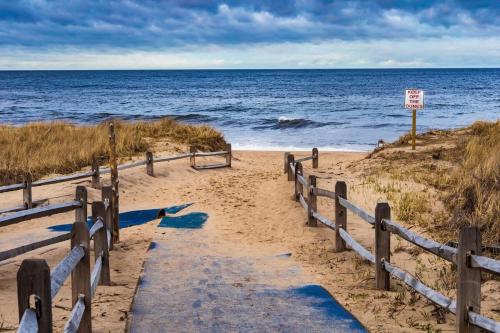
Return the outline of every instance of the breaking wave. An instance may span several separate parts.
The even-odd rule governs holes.
[[[315,128],[327,126],[332,125],[342,125],[347,123],[339,122],[319,122],[308,119],[298,118],[292,118],[281,117],[272,119],[270,118],[261,120],[258,126],[254,126],[253,129],[288,129],[311,128]]]

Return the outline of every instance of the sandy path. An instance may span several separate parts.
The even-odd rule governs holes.
[[[154,245],[146,262],[144,271],[133,306],[130,332],[326,332],[366,332],[358,321],[344,309],[320,286],[309,284],[310,276],[304,273],[294,260],[287,255],[280,255],[268,250],[266,245],[258,251],[273,253],[267,256],[254,256],[255,246],[233,246],[210,231],[210,224],[217,224],[217,218],[209,217],[202,229],[185,229],[176,221],[183,219],[187,227],[201,212],[181,212],[178,216],[166,217],[159,226],[154,237]],[[195,204],[189,210],[196,210]],[[174,225],[180,229],[169,227]]]
[[[195,204],[176,215],[170,215],[164,218],[156,231],[152,248],[146,261],[143,275],[134,302],[130,332],[307,332],[365,332],[364,328],[321,287],[310,283],[311,279],[290,256],[277,253],[275,246],[263,245],[258,246],[232,243],[229,237],[220,237],[220,230],[216,227],[221,217],[215,210],[209,211],[214,217],[198,211]]]

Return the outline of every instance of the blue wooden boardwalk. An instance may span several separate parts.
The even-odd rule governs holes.
[[[289,255],[265,256],[253,256],[249,253],[224,252],[217,248],[217,243],[201,228],[207,217],[201,213],[191,213],[178,217],[168,217],[163,220],[159,227],[150,251],[150,255],[145,264],[144,273],[135,296],[130,327],[130,332],[335,332],[367,332],[360,323],[320,286],[307,283],[301,270]],[[182,228],[181,221],[186,222],[187,229]],[[190,222],[190,217],[197,220]]]

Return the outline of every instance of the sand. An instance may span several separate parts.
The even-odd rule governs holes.
[[[205,227],[221,255],[236,251],[265,256],[291,252],[292,258],[310,278],[312,282],[324,287],[372,332],[409,332],[438,329],[445,331],[454,331],[454,315],[446,314],[446,324],[436,324],[436,319],[430,312],[435,308],[424,300],[413,295],[393,279],[393,291],[383,292],[375,290],[373,267],[365,263],[352,251],[334,253],[334,232],[324,227],[310,228],[305,225],[307,217],[302,207],[292,199],[293,183],[287,181],[283,171],[283,152],[263,152],[235,151],[232,168],[198,171],[191,169],[188,160],[184,160],[155,164],[155,177],[147,177],[144,166],[120,172],[120,211],[155,208],[190,203],[195,203],[183,212],[204,212],[210,215]],[[99,286],[92,306],[93,328],[96,332],[120,332],[126,329],[133,297],[152,236],[155,232],[158,221],[121,230],[121,241],[110,257],[112,286]],[[304,163],[306,173],[318,175],[318,187],[333,190],[335,181],[344,179],[348,184],[348,198],[372,213],[380,196],[372,191],[359,190],[361,180],[346,167],[363,159],[366,154],[343,152],[320,153],[319,169],[311,170],[311,162]],[[22,260],[28,258],[46,258],[50,267],[54,267],[68,251],[69,242],[64,242],[0,263],[0,327],[7,331],[15,329],[17,325],[16,272]],[[18,243],[23,234],[44,234],[46,226],[72,222],[73,214],[69,213],[22,223],[0,229],[0,251],[8,248],[10,238]],[[73,197],[76,182],[34,188],[34,199],[49,199],[50,203],[68,200]],[[61,331],[70,311],[70,289],[68,280],[55,299],[54,326],[56,331]],[[348,230],[359,243],[373,250],[373,228],[352,214],[348,214]],[[499,284],[494,280],[483,286],[483,307],[487,314],[498,308]],[[414,256],[405,251],[395,251],[392,261],[411,272],[417,264]],[[318,198],[318,208],[322,214],[333,219],[334,207],[330,199]],[[16,206],[22,197],[20,192],[2,194],[2,206]],[[89,200],[100,198],[98,190],[89,189]],[[432,257],[420,253],[418,261],[426,263]],[[392,247],[405,247],[393,240]],[[436,270],[429,269],[429,275],[434,276]],[[299,157],[309,153],[294,153]],[[90,185],[85,180],[77,184]]]

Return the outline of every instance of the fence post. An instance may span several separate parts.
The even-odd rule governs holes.
[[[288,172],[288,154],[289,156],[290,152],[285,152],[284,155],[284,174],[287,174]]]
[[[190,160],[190,166],[193,168],[197,167],[196,166],[195,159],[196,147],[194,146],[190,146],[190,155],[191,153]]]
[[[109,250],[113,250],[114,237],[113,220],[113,190],[111,186],[103,186],[102,189],[101,195],[101,199],[106,206],[107,204],[107,207],[105,211],[105,222],[107,230],[109,230],[111,235],[111,239],[110,243]]]
[[[91,180],[91,187],[95,189],[99,189],[100,187],[100,175],[99,164],[97,159],[94,155],[92,158],[92,170],[93,174]]]
[[[113,238],[113,242],[119,242],[119,186],[118,171],[116,151],[116,139],[114,123],[110,122],[109,127],[109,134],[110,156],[111,182],[113,190],[113,205],[112,203],[113,211],[113,231],[114,229]]]
[[[147,151],[146,154],[146,167],[147,175],[152,176],[154,176],[153,159],[153,154],[151,151]]]
[[[24,259],[17,273],[17,291],[18,299],[19,323],[26,309],[30,308],[30,296],[35,294],[35,310],[37,314],[38,332],[52,332],[52,310],[51,287],[50,269],[45,260],[39,259]]]
[[[228,143],[227,145],[226,143],[226,151],[229,153],[226,156],[226,165],[229,167],[231,167],[232,159],[232,145]]]
[[[481,235],[478,227],[472,226],[464,227],[460,230],[457,261],[457,301],[456,324],[456,331],[459,333],[480,332],[479,328],[469,325],[468,320],[468,312],[472,311],[476,313],[480,313],[481,295],[481,278],[480,269],[470,267],[470,255],[481,255]]]
[[[391,219],[391,213],[389,203],[384,202],[376,204],[375,215],[375,268],[376,288],[383,290],[390,290],[390,274],[385,269],[383,265],[384,261],[390,262],[390,232],[386,230],[382,221],[384,219]]]
[[[111,181],[112,186],[116,189],[117,188],[118,178],[117,160],[116,151],[116,137],[114,124],[110,121],[109,128],[109,157]]]
[[[75,201],[78,201],[82,203],[81,207],[76,209],[75,212],[75,221],[78,222],[85,222],[86,224],[87,218],[87,191],[85,187],[83,186],[77,186],[76,188]]]
[[[312,166],[315,170],[316,169],[318,168],[319,160],[319,153],[317,148],[313,148],[312,151],[312,157],[313,157],[312,162]]]
[[[294,181],[295,179],[295,177],[293,173],[292,174],[291,166],[294,165],[295,165],[294,155],[293,154],[289,154],[287,158],[287,164],[288,162],[287,169],[288,177],[288,181]]]
[[[301,162],[296,162],[295,165],[295,200],[298,201],[299,201],[299,194],[303,194],[303,187],[302,183],[299,182],[298,178],[299,174],[301,176],[303,176],[303,170]]]
[[[335,185],[335,194],[336,192],[335,201],[335,252],[341,252],[346,250],[346,244],[340,234],[340,227],[347,231],[347,211],[345,207],[341,205],[338,198],[341,197],[345,199],[347,198],[347,187],[345,181],[337,181]]]
[[[73,305],[78,301],[79,295],[83,295],[84,299],[85,309],[78,330],[79,333],[92,333],[91,312],[91,290],[90,259],[89,246],[90,248],[89,231],[86,222],[82,222],[78,221],[73,224],[71,235],[71,248],[78,246],[83,246],[85,254],[83,258],[78,263],[73,270],[71,275],[72,297],[72,303]]]
[[[112,221],[113,239],[113,243],[118,243],[120,238],[120,231],[119,210],[119,197],[118,188],[114,189],[112,189],[112,201],[111,205],[112,209]]]
[[[317,225],[317,219],[313,217],[313,212],[317,212],[317,198],[313,191],[313,187],[316,188],[317,182],[317,178],[314,174],[309,176],[308,197],[308,225],[311,227],[316,227]]]
[[[103,227],[96,232],[94,236],[94,254],[97,261],[98,256],[102,254],[102,265],[99,283],[99,285],[111,285],[110,276],[109,257],[109,253],[107,241],[107,228],[105,215],[106,215],[104,203],[101,201],[94,201],[92,204],[92,218],[94,225],[100,217],[103,223]]]
[[[24,179],[23,181],[24,185],[23,192],[23,204],[25,209],[29,209],[33,208],[32,191],[32,177],[31,173],[27,173],[24,175]]]

